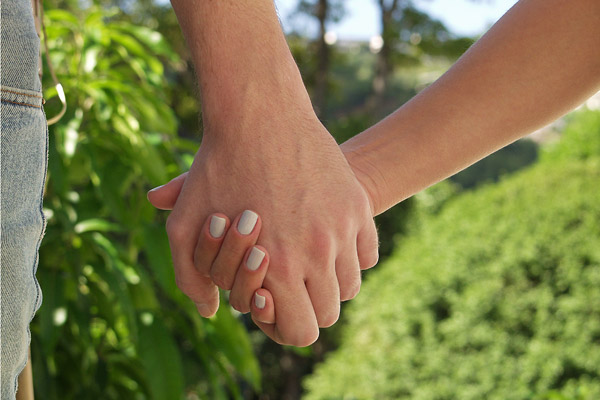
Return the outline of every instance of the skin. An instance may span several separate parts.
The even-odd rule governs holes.
[[[196,267],[203,275],[207,275],[212,267],[220,257],[235,257],[241,250],[243,255],[241,257],[242,261],[236,269],[235,282],[229,297],[229,302],[232,307],[243,313],[252,312],[252,316],[256,323],[275,324],[275,314],[274,305],[271,293],[267,290],[261,287],[268,269],[270,256],[265,248],[256,244],[262,226],[258,224],[250,235],[241,235],[236,228],[236,222],[240,220],[241,214],[236,217],[232,224],[224,214],[216,213],[209,216],[205,222],[201,231],[195,256],[198,263]],[[213,237],[209,232],[210,220],[214,216],[226,219],[225,230],[221,236]],[[255,247],[266,254],[257,268],[251,269],[247,262],[250,254]],[[265,305],[261,308],[257,307],[255,299],[256,294],[265,298]]]
[[[392,206],[433,184],[456,173],[491,153],[555,120],[580,104],[600,89],[600,3],[596,0],[522,0],[511,9],[438,80],[387,118],[341,146],[353,169],[370,194],[376,214],[380,214]]]
[[[203,225],[195,252],[196,269],[203,275],[209,277],[211,268],[219,264],[225,258],[228,265],[240,260],[240,264],[236,266],[235,282],[229,298],[230,305],[242,313],[249,313],[254,303],[255,291],[262,286],[269,264],[269,252],[263,247],[256,244],[261,228],[260,220],[255,227],[251,234],[245,235],[240,234],[236,227],[241,215],[237,216],[231,224],[228,217],[220,213],[216,213],[209,216]],[[226,220],[225,230],[220,237],[213,237],[209,229],[211,218],[215,216]],[[264,253],[264,257],[258,266],[254,269],[249,268],[247,261],[250,254],[255,247]],[[268,314],[264,322],[274,323],[274,315]],[[273,306],[266,310],[273,311]]]
[[[202,143],[188,175],[176,182],[183,183],[167,225],[177,283],[180,289],[194,301],[203,317],[215,314],[218,304],[217,285],[226,290],[232,289],[241,258],[210,266],[210,279],[201,272],[194,257],[203,225],[210,214],[219,212],[231,218],[249,207],[263,218],[259,244],[269,250],[269,267],[262,286],[269,291],[275,304],[276,324],[258,324],[274,341],[299,346],[309,345],[317,339],[320,327],[331,326],[339,317],[340,300],[353,298],[360,288],[360,268],[372,267],[377,261],[377,237],[369,198],[333,138],[317,119],[278,22],[272,0],[256,0],[251,3],[229,0],[209,1],[174,0],[172,3],[191,51],[199,80],[205,129]],[[149,194],[151,203],[160,205],[161,189]]]
[[[287,205],[300,206],[313,220],[291,228],[298,221],[268,212],[281,212],[275,204],[264,206],[265,199],[273,195],[272,188],[247,199],[263,218],[264,246],[272,255],[264,285],[258,292],[267,298],[265,310],[251,306],[255,321],[276,321],[277,325],[257,323],[266,333],[280,342],[290,344],[291,331],[275,334],[271,328],[282,323],[292,327],[292,320],[310,321],[309,302],[283,296],[276,279],[290,280],[293,274],[306,278],[311,271],[280,268],[293,263],[293,255],[303,262],[310,260],[318,265],[332,264],[324,256],[331,248],[323,249],[320,244],[327,243],[339,249],[331,240],[343,236],[337,224],[355,212],[366,221],[364,198],[354,184],[366,192],[372,215],[378,214],[427,187],[463,169],[489,154],[563,115],[600,89],[600,3],[596,0],[521,0],[457,61],[448,72],[413,99],[384,120],[340,146],[347,163],[343,163],[328,142],[324,129],[311,118],[308,123],[299,125],[302,132],[301,146],[292,139],[285,145],[297,150],[287,153],[287,147],[278,149],[289,156],[303,154],[301,149],[313,150],[318,161],[326,151],[325,160],[308,165],[301,162],[289,170],[289,159],[272,154],[264,167],[269,182],[280,184],[278,195],[303,195],[301,205],[285,199]],[[315,309],[327,309],[340,292],[343,283],[357,279],[339,279],[345,269],[356,272],[357,268],[350,259],[340,263],[336,257],[335,268],[340,290],[330,285],[334,280],[330,273],[313,275],[330,283],[320,285],[319,290],[330,291],[331,298],[324,303],[312,302]],[[152,203],[161,208],[170,208],[177,198],[183,181],[182,197],[188,180],[184,175],[149,196]],[[371,266],[375,236],[358,223],[350,232],[358,234],[357,249],[346,249],[346,254],[370,255],[362,266]],[[281,119],[281,104],[293,106],[278,95],[278,101],[263,112],[270,117],[263,124],[282,130],[287,125]],[[228,177],[233,193],[245,195],[245,183],[236,178],[234,169]],[[279,179],[293,172],[297,192],[290,192]],[[267,144],[271,142],[268,132],[255,125],[240,131],[264,133]],[[342,195],[333,209],[326,207],[338,191]],[[330,213],[336,216],[324,225],[314,223]],[[220,149],[225,154],[236,154],[237,146],[230,142],[231,149]],[[291,252],[289,247],[299,246],[314,253]],[[264,157],[275,149],[268,146],[259,150]],[[286,48],[285,54],[275,52],[273,58],[290,56]],[[320,178],[317,183],[309,177],[311,173]],[[336,318],[322,320],[324,327]],[[313,140],[322,146],[310,147]],[[212,197],[213,204],[218,204],[218,197]],[[356,212],[356,201],[362,204]],[[311,200],[305,196],[320,196]]]

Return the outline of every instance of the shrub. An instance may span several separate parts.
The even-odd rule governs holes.
[[[50,54],[67,97],[69,107],[62,121],[50,127],[48,182],[44,205],[48,223],[41,249],[38,276],[43,292],[43,304],[32,324],[32,354],[36,394],[45,399],[180,399],[187,395],[214,399],[241,398],[238,382],[242,377],[256,389],[260,384],[260,371],[245,329],[224,304],[213,319],[201,319],[192,303],[176,288],[164,220],[146,200],[146,191],[187,169],[186,159],[197,145],[176,136],[177,122],[168,104],[169,83],[165,79],[164,59],[167,65],[180,62],[160,33],[127,21],[120,12],[94,6],[84,10],[46,7],[46,21]],[[44,73],[48,116],[56,115],[58,102],[49,73]]]
[[[543,163],[495,184],[447,200],[437,215],[420,217],[418,228],[399,243],[394,255],[370,275],[358,299],[347,308],[347,323],[340,348],[329,356],[305,382],[306,399],[536,399],[559,398],[600,399],[600,231],[600,161],[592,156],[586,161]]]
[[[563,160],[584,159],[600,156],[600,111],[585,109],[567,116],[567,124],[563,130],[561,140],[545,148],[541,155],[541,162],[555,162]]]

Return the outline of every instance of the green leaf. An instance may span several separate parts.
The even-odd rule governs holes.
[[[50,400],[78,398],[127,399],[181,399],[186,379],[201,398],[240,398],[237,376],[228,357],[211,343],[221,341],[213,321],[200,318],[192,303],[176,287],[167,236],[163,224],[155,221],[161,215],[146,201],[145,191],[151,184],[164,183],[168,177],[180,173],[180,150],[174,142],[178,123],[171,108],[177,95],[166,78],[177,78],[170,62],[179,59],[158,31],[135,25],[127,15],[116,9],[91,5],[81,10],[76,2],[62,2],[63,10],[51,10],[53,2],[46,2],[49,54],[66,94],[69,106],[62,120],[50,127],[48,182],[44,206],[52,213],[42,246],[38,274],[44,290],[44,310],[32,323],[33,343],[38,343],[39,362],[33,361],[36,368],[36,390]],[[50,73],[44,73],[46,108],[49,116],[58,113],[60,106]],[[153,324],[144,326],[143,335],[138,333],[138,316],[149,310],[156,318]],[[233,348],[237,334],[247,341],[245,331],[238,327],[226,346]],[[180,351],[195,374],[182,374]],[[166,320],[157,318],[164,308],[177,310]]]
[[[98,56],[102,49],[100,46],[90,46],[85,52],[83,58],[83,68],[84,72],[89,73],[93,71],[97,64]]]
[[[231,309],[224,300],[216,314],[211,320],[218,335],[210,338],[213,342],[213,345],[224,353],[235,368],[257,391],[260,387],[261,377],[260,369],[249,340],[245,334],[245,329],[241,323],[233,315]]]
[[[49,10],[45,10],[45,16],[49,19],[57,22],[57,24],[64,25],[65,24],[71,28],[75,28],[79,26],[79,22],[77,18],[71,13],[65,10],[57,9],[53,9]],[[50,23],[49,26],[53,26],[55,24]]]
[[[158,32],[142,26],[137,26],[129,24],[119,23],[112,25],[116,27],[120,30],[134,36],[138,40],[146,45],[152,51],[156,54],[158,54],[169,57],[170,60],[175,61],[178,57],[172,50],[162,35]]]
[[[113,232],[117,232],[121,231],[121,227],[118,225],[102,219],[96,218],[91,218],[77,223],[74,228],[75,233],[83,233],[92,231]]]
[[[144,368],[146,372],[147,382],[153,398],[158,400],[167,399],[182,399],[184,385],[182,364],[178,349],[174,340],[167,329],[162,322],[161,317],[147,311],[142,313],[138,319],[139,340],[137,344],[137,348]]]
[[[41,323],[40,328],[40,333],[44,338],[43,344],[44,350],[47,354],[53,353],[60,336],[60,329],[57,323],[64,322],[61,316],[60,320],[55,321],[56,312],[64,313],[68,313],[63,293],[63,281],[58,273],[47,270],[38,270],[37,275],[40,283],[43,287],[43,302],[38,317]]]
[[[131,59],[134,61],[145,61],[146,59],[151,57],[148,53],[140,44],[137,40],[130,36],[116,31],[112,30],[108,32],[110,36],[113,41],[122,45],[127,51],[132,56],[136,56],[140,58]]]
[[[180,297],[181,293],[177,287],[175,281],[175,277],[170,254],[170,248],[167,235],[164,226],[151,225],[147,225],[143,227],[144,247],[144,251],[147,257],[149,264],[158,284],[170,297],[175,298]]]

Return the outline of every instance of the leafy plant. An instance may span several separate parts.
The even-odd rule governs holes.
[[[561,140],[554,143],[546,147],[541,155],[541,161],[553,163],[567,160],[578,159],[583,160],[600,155],[600,111],[584,109],[567,117],[567,124],[563,130]]]
[[[500,182],[445,200],[440,210],[420,217],[410,234],[403,237],[390,260],[371,273],[359,296],[347,309],[348,324],[343,334],[341,346],[305,382],[308,399],[593,399],[600,398],[600,258],[600,193],[597,188],[600,177],[600,152],[581,160],[566,157],[560,162],[544,162]],[[572,126],[579,127],[591,117],[585,114],[573,120]],[[570,141],[572,134],[568,133],[563,140]]]
[[[197,144],[176,137],[177,121],[169,106],[169,84],[164,75],[180,61],[159,32],[127,22],[117,10],[92,7],[85,10],[46,9],[46,20],[50,55],[66,94],[69,111],[58,124],[50,127],[48,183],[45,200],[47,231],[41,248],[38,275],[45,300],[32,325],[32,348],[36,393],[46,399],[181,399],[185,393],[213,399],[239,397],[238,380],[240,376],[257,389],[260,384],[260,372],[245,330],[225,304],[212,320],[201,319],[193,304],[176,288],[164,223],[164,215],[157,213],[144,197],[148,189],[166,181],[188,167]],[[45,81],[48,116],[54,115],[58,108],[57,93],[46,70]]]

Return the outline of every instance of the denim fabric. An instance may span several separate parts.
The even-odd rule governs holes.
[[[15,399],[18,376],[26,364],[30,339],[29,324],[41,302],[41,292],[35,276],[38,259],[37,255],[45,223],[42,210],[42,199],[47,159],[47,134],[46,121],[42,106],[41,86],[37,75],[39,40],[36,33],[29,0],[1,0],[0,45],[1,60],[0,147],[0,259],[0,290],[1,399]]]
[[[40,42],[36,31],[32,13],[31,0],[1,0],[1,55],[2,63],[0,85],[30,90],[37,92],[41,92],[41,85],[38,75],[39,53]]]

